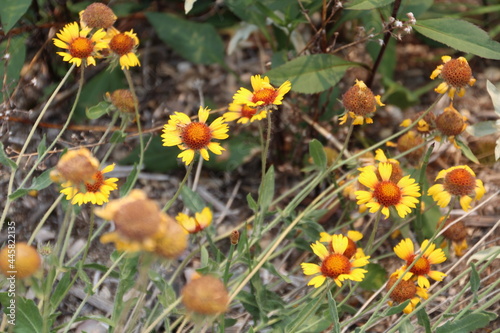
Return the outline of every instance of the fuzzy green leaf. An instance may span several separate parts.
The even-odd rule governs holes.
[[[314,164],[322,170],[326,169],[327,161],[326,153],[325,152],[323,146],[319,140],[313,139],[309,144],[309,153],[311,156],[313,160]]]
[[[223,63],[224,57],[224,45],[219,35],[215,29],[211,24],[191,22],[170,14],[149,12],[146,16],[155,29],[161,40],[173,48],[175,51],[188,60],[198,64],[202,64]]]
[[[456,138],[455,139],[455,140],[458,145],[465,156],[466,157],[473,162],[477,164],[479,164],[479,162],[477,158],[471,150],[465,143],[460,140]]]
[[[259,195],[258,201],[259,205],[265,209],[267,209],[272,201],[273,197],[274,197],[275,185],[274,167],[272,165],[266,173],[260,186],[258,191]]]
[[[383,314],[386,316],[390,316],[392,315],[401,313],[404,309],[410,302],[409,298],[408,300],[404,301],[404,302],[392,307],[388,308],[388,310]]]
[[[14,330],[16,332],[24,332],[37,333],[42,331],[43,321],[38,308],[33,300],[28,299],[21,297],[15,297],[14,299],[10,297],[9,293],[5,292],[0,294],[0,305],[2,303],[3,311],[7,316],[7,322],[15,325]],[[10,311],[9,307],[14,307],[14,317],[10,317]],[[11,300],[15,300],[14,304]]]
[[[205,203],[199,194],[193,191],[187,186],[183,186],[181,189],[181,197],[184,204],[190,211],[194,213],[196,212],[200,212],[204,209],[206,205]]]
[[[447,333],[451,332],[456,333],[466,333],[473,332],[478,329],[487,327],[492,318],[488,315],[483,313],[471,313],[462,317],[458,320],[450,321],[441,326],[436,329],[435,333]]]
[[[0,0],[0,17],[2,22],[3,30],[6,35],[10,30],[17,22],[26,12],[31,4],[31,0],[19,0],[15,1],[9,0]]]
[[[104,115],[104,114],[108,113],[111,105],[108,101],[102,101],[96,105],[93,106],[86,109],[86,114],[87,118],[92,119],[97,119]]]
[[[50,173],[52,169],[47,169],[47,170],[43,172],[40,176],[36,177],[34,177],[31,186],[28,188],[22,188],[15,191],[9,196],[9,199],[14,200],[15,200],[27,194],[29,191],[34,190],[39,191],[46,188],[52,184],[52,180],[50,178]]]
[[[472,136],[480,137],[496,133],[500,130],[500,124],[496,124],[498,123],[494,121],[483,121],[467,127],[466,130],[469,134],[474,135]]]
[[[338,83],[348,68],[359,65],[358,64],[344,60],[333,55],[325,54],[313,54],[299,57],[288,62],[281,66],[274,68],[268,72],[266,74],[274,84],[280,84],[287,80],[291,82],[293,91],[310,94],[320,92],[329,89]]]
[[[345,9],[356,10],[369,10],[382,7],[392,3],[395,1],[393,0],[351,0],[353,1],[349,1],[344,5]]]
[[[417,313],[418,324],[425,328],[425,332],[427,333],[431,333],[431,329],[430,320],[428,315],[425,310],[425,308],[421,308]]]
[[[472,54],[489,59],[500,59],[500,43],[492,40],[484,30],[469,22],[462,20],[451,18],[436,18],[438,19],[418,20],[414,27],[416,31],[429,38],[444,44],[452,48],[463,52]]]

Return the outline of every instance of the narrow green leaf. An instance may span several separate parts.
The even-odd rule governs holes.
[[[46,151],[46,136],[44,133],[42,139],[37,147],[37,151],[38,157],[39,157],[45,153]]]
[[[251,194],[252,193],[248,193],[246,198],[249,208],[253,210],[253,211],[257,211],[258,209],[258,205],[256,201],[253,198]]]
[[[480,251],[475,253],[468,259],[468,263],[469,263],[474,260],[477,260],[479,264],[480,263],[487,260],[492,259],[490,258],[494,256],[496,259],[500,259],[500,246],[493,246]]]
[[[50,302],[51,308],[55,311],[61,302],[67,294],[69,290],[71,279],[71,270],[69,270],[62,276],[50,297]]]
[[[19,189],[15,191],[11,194],[10,193],[9,198],[12,202],[13,201],[28,194],[29,191],[30,190],[22,188],[24,189]]]
[[[480,284],[480,279],[479,274],[476,268],[474,263],[470,262],[471,269],[470,282],[471,290],[474,294],[475,293],[479,290]]]
[[[480,164],[477,158],[466,144],[460,140],[456,138],[455,139],[455,140],[458,145],[463,153],[468,159],[477,164]]]
[[[438,19],[418,20],[414,26],[416,31],[429,38],[437,41],[462,52],[469,53],[488,59],[500,59],[500,43],[492,40],[486,32],[475,25],[467,21],[451,18],[436,18]]]
[[[86,114],[87,118],[92,119],[97,119],[101,117],[102,115],[107,114],[110,110],[110,106],[112,105],[108,102],[106,101],[102,101],[96,105],[86,108]]]
[[[431,329],[430,320],[428,314],[426,313],[425,308],[421,308],[417,313],[418,324],[424,327],[426,333],[431,333]]]
[[[350,0],[344,5],[345,9],[356,10],[369,10],[379,8],[385,6],[394,2],[394,0]]]
[[[202,246],[200,250],[200,259],[201,263],[200,267],[202,268],[207,266],[208,264],[209,255],[207,250],[205,246]]]
[[[194,192],[187,186],[183,186],[181,189],[181,197],[184,204],[190,211],[194,213],[197,212],[201,212],[206,206],[206,205],[204,201],[198,193]]]
[[[322,297],[311,298],[311,299],[307,304],[303,304],[301,311],[296,315],[294,316],[294,320],[285,327],[284,332],[294,332],[305,322],[307,318],[314,314],[323,301]]]
[[[12,319],[15,324],[14,332],[24,332],[35,333],[42,332],[43,321],[38,308],[33,300],[28,299],[21,297],[15,297],[15,303],[3,304],[5,302],[5,298],[3,296],[1,300],[4,312],[7,316],[8,320]],[[12,305],[10,304],[14,304],[15,310],[15,314],[14,318],[9,317],[10,311],[7,307]],[[10,303],[11,298],[8,298]]]
[[[467,126],[466,131],[470,134],[477,137],[480,137],[488,135],[494,134],[500,131],[500,126],[494,121],[483,121],[470,126]]]
[[[133,168],[126,181],[120,188],[120,197],[127,195],[130,191],[135,181],[137,173],[139,172],[139,168],[136,162],[135,162]]]
[[[311,156],[313,160],[314,164],[322,170],[325,170],[327,165],[327,157],[325,152],[323,146],[319,140],[313,139],[309,144],[309,153]]]
[[[492,84],[488,79],[487,82],[487,90],[492,100],[494,106],[495,112],[496,112],[499,117],[500,115],[500,92],[496,87],[496,86]]]
[[[127,136],[125,132],[121,131],[115,131],[112,135],[109,142],[119,144],[117,143],[122,143],[125,141],[126,137]]]
[[[409,299],[404,302],[392,307],[390,307],[386,312],[385,310],[384,316],[390,316],[392,315],[401,313],[406,306],[410,303],[410,301]]]
[[[473,332],[478,329],[487,327],[491,320],[489,316],[485,314],[481,313],[472,313],[462,317],[458,320],[448,322],[443,325],[438,327],[435,332],[438,333],[447,333],[451,332],[456,333],[466,333]]]
[[[258,193],[259,193],[258,203],[262,207],[268,208],[274,196],[275,187],[275,183],[274,166],[271,166],[266,173],[264,177],[263,181],[260,185]]]
[[[313,54],[299,57],[278,67],[274,68],[265,74],[277,85],[287,80],[291,82],[293,91],[310,94],[320,92],[329,89],[338,83],[347,69],[358,64],[346,61],[333,55],[325,54]]]
[[[328,298],[328,302],[329,306],[328,306],[330,314],[333,320],[333,332],[335,333],[339,333],[340,331],[340,324],[338,312],[337,305],[335,301],[332,296],[330,289],[328,293],[327,292]]]
[[[0,0],[0,17],[2,22],[3,30],[6,35],[10,30],[17,22],[26,12],[31,4],[31,0],[19,0],[15,1],[9,0]]]
[[[146,16],[155,29],[160,39],[173,48],[173,50],[188,60],[198,64],[202,64],[223,63],[224,57],[224,45],[218,33],[212,25],[205,23],[196,23],[185,20],[171,14],[163,13],[147,12]]]
[[[29,191],[34,190],[39,191],[46,188],[52,184],[52,180],[50,178],[50,173],[52,169],[47,169],[47,170],[43,172],[40,176],[36,177],[34,177],[32,183],[30,187],[26,188],[19,189],[15,191],[10,195],[9,194],[9,199],[14,200],[15,200],[27,194],[28,194]]]
[[[3,143],[0,140],[0,164],[1,164],[12,169],[12,170],[16,170],[18,168],[17,164],[6,155]]]

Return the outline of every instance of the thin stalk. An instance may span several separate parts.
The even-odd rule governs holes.
[[[189,177],[193,168],[193,163],[190,163],[187,169],[185,176],[179,185],[179,186],[176,192],[172,198],[168,201],[162,209],[162,212],[166,212],[173,204],[180,194],[182,188],[185,184]]]
[[[37,225],[30,237],[28,241],[28,245],[31,245],[36,236],[41,229],[48,218],[61,201],[64,196],[64,194],[60,194],[58,197],[48,209],[43,216]]]
[[[148,333],[152,331],[156,326],[157,325],[182,301],[182,296],[181,296],[167,308],[156,318],[154,322],[141,332],[142,333]]]

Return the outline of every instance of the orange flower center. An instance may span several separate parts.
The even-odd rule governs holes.
[[[181,136],[182,140],[186,146],[190,149],[197,150],[204,148],[209,144],[212,137],[212,133],[210,128],[204,123],[198,122],[192,122],[187,125],[183,130]]]
[[[411,280],[401,280],[396,286],[390,295],[390,298],[394,301],[398,303],[402,303],[407,300],[413,298],[416,294],[417,289],[415,283]],[[394,284],[397,280],[397,276],[391,276],[386,287],[386,290],[390,290]]]
[[[475,177],[471,174],[465,169],[455,169],[446,174],[443,185],[446,191],[453,195],[463,196],[471,194],[474,190],[476,185]]]
[[[252,101],[253,103],[257,103],[259,101],[263,101],[265,106],[266,105],[274,104],[274,102],[277,94],[277,90],[273,88],[264,88],[253,93]]]
[[[369,88],[361,88],[356,85],[352,87],[343,95],[342,102],[345,108],[349,111],[354,113],[359,116],[364,116],[375,111],[376,109],[376,102],[375,97],[372,92]]]
[[[112,51],[120,56],[127,54],[132,51],[135,45],[134,39],[131,37],[123,33],[121,33],[116,35],[110,40],[109,47]]]
[[[94,45],[93,43],[90,39],[83,37],[79,37],[75,39],[69,44],[69,53],[75,58],[79,58],[81,59],[89,57],[92,53],[94,49]]]
[[[249,118],[249,119],[253,117],[256,113],[257,111],[257,109],[249,107],[250,106],[244,105],[243,104],[241,111],[241,117]]]
[[[409,271],[418,276],[421,276],[429,273],[430,269],[430,263],[427,258],[426,258],[422,256],[422,257],[417,260],[415,264]],[[416,255],[412,255],[407,262],[407,266],[411,265],[412,262]]]
[[[401,194],[401,190],[396,184],[391,181],[381,181],[375,185],[374,193],[374,197],[377,199],[378,203],[386,207],[393,206],[399,203],[401,199],[402,195]]]
[[[441,75],[445,82],[454,87],[463,87],[468,84],[472,77],[472,71],[469,65],[465,59],[459,59],[453,59],[444,64],[441,73]]]
[[[104,186],[104,177],[102,172],[100,171],[98,171],[94,174],[93,179],[93,183],[85,183],[85,186],[87,190],[87,192],[91,192],[94,193],[99,192],[100,189],[103,184]]]
[[[321,266],[321,271],[323,275],[333,278],[337,278],[340,274],[349,274],[351,270],[351,264],[349,260],[345,255],[339,254],[334,253],[325,258]]]

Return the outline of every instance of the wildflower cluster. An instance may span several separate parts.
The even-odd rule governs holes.
[[[111,9],[107,6],[101,3],[95,3],[88,6],[85,10],[80,13],[80,23],[76,22],[66,24],[53,40],[55,46],[67,50],[67,51],[57,53],[62,56],[64,61],[74,64],[78,67],[83,64],[85,66],[96,65],[96,59],[107,57],[112,62],[118,61],[122,69],[128,69],[131,67],[140,66],[140,62],[136,54],[139,41],[133,30],[121,32],[112,26],[117,18]]]

